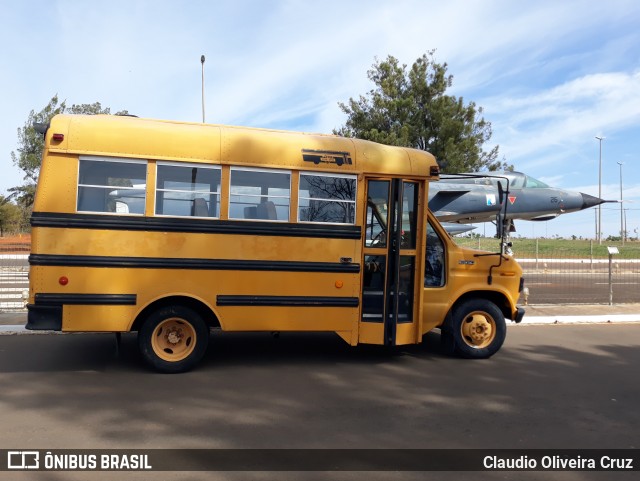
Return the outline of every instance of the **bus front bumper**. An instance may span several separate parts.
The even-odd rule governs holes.
[[[44,306],[31,304],[27,304],[28,314],[26,329],[31,330],[43,330],[62,331],[62,306]]]
[[[521,307],[517,307],[515,316],[514,317],[513,321],[516,323],[520,323],[522,320],[525,314],[525,309]]]

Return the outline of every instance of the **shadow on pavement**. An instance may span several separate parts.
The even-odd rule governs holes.
[[[209,352],[198,370],[180,375],[165,375],[149,372],[140,359],[134,335],[124,335],[120,354],[116,357],[114,336],[98,334],[0,337],[0,381],[3,385],[1,422],[7,439],[17,439],[30,429],[37,433],[37,445],[48,449],[85,447],[184,448],[226,447],[231,448],[383,448],[638,448],[640,386],[636,380],[640,365],[639,328],[631,326],[602,326],[598,327],[548,326],[512,330],[502,351],[487,361],[470,361],[446,357],[435,347],[420,345],[389,349],[373,346],[351,347],[332,334],[283,334],[278,340],[267,334],[213,334]],[[437,345],[436,333],[427,340]]]

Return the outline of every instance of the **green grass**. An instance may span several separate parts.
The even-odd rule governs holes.
[[[620,253],[613,258],[622,259],[640,259],[640,241],[626,241],[623,246],[620,241],[609,241],[603,240],[600,246],[597,241],[583,240],[551,239],[538,239],[512,238],[513,250],[516,258],[536,258],[536,251],[538,258],[591,258],[608,258],[608,246],[617,246]],[[494,238],[486,238],[454,237],[455,242],[459,245],[465,247],[490,251],[497,251],[499,247],[499,240]]]

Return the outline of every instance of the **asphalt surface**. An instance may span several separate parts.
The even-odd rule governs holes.
[[[134,335],[124,334],[119,352],[111,334],[0,335],[0,448],[8,449],[299,448],[510,448],[587,449],[640,448],[640,384],[637,380],[640,364],[640,324],[605,321],[588,325],[511,325],[503,350],[487,361],[471,361],[449,357],[440,351],[437,334],[428,334],[424,345],[387,348],[376,346],[350,347],[333,334],[283,334],[277,339],[267,333],[213,333],[210,348],[198,370],[180,375],[163,375],[150,372],[140,360]],[[5,479],[256,479],[301,480],[474,479],[555,479],[568,481],[586,479],[636,479],[636,473],[537,472],[451,473],[386,472],[382,473],[325,472],[233,473],[47,473],[17,475]],[[540,319],[558,317],[557,306],[529,306],[529,315]],[[605,316],[623,316],[630,306],[599,306]],[[595,316],[590,312],[578,315],[585,319]],[[574,314],[580,309],[568,306]]]

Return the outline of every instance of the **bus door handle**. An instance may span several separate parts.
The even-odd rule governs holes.
[[[352,257],[340,257],[340,263],[343,264],[348,264],[352,263]]]

